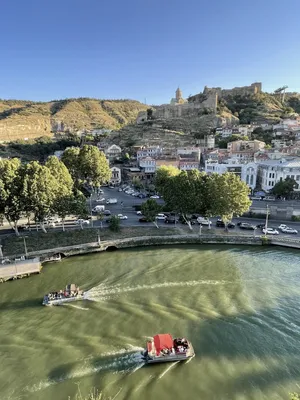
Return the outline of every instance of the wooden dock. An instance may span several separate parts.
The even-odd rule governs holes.
[[[21,278],[30,276],[32,274],[40,273],[42,266],[39,258],[35,258],[31,259],[21,260],[15,261],[17,260],[12,260],[4,264],[0,264],[0,282],[4,282],[9,280]]]

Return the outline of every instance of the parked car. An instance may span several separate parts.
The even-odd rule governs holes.
[[[196,221],[191,219],[187,219],[186,221],[183,217],[180,217],[179,220],[180,223],[188,225],[187,224],[187,220],[191,225],[195,225],[196,223]]]
[[[298,234],[298,231],[296,229],[288,227],[284,227],[286,228],[282,228],[281,231],[282,233],[293,234]]]
[[[158,199],[161,197],[157,195],[153,195],[149,197],[152,199]]]
[[[165,220],[166,218],[166,216],[164,214],[160,213],[158,215],[157,213],[156,219],[159,220]]]
[[[121,187],[120,189],[119,187],[118,192],[122,192],[123,191]]]
[[[77,219],[75,222],[76,224],[81,225],[89,225],[90,223],[90,221],[86,219]]]
[[[282,230],[283,229],[288,228],[288,226],[284,224],[280,224],[278,227],[278,229]]]
[[[147,197],[147,195],[142,193],[141,193],[137,196],[142,199]]]
[[[267,196],[262,199],[265,201],[274,201],[277,199],[275,197],[271,196]]]
[[[179,220],[172,216],[168,216],[170,217],[166,217],[164,221],[165,223],[172,224],[176,224],[178,221]]]
[[[137,211],[136,214],[138,215],[142,215],[142,212],[141,211]]]
[[[264,234],[277,235],[280,233],[274,228],[269,227],[271,228],[266,228],[262,229],[262,231]]]
[[[239,224],[238,222],[238,227],[239,225],[240,229],[249,230],[256,230],[257,228],[256,226],[249,223],[241,222]]]
[[[120,220],[126,220],[129,218],[127,216],[122,214],[119,214],[117,215]]]
[[[225,227],[225,224],[222,219],[218,219],[216,222],[216,226],[219,227]],[[235,228],[235,223],[234,223],[230,221],[230,222],[227,223],[227,227],[231,229],[234,228]]]
[[[99,197],[101,198],[97,198],[96,201],[97,202],[104,202],[105,200],[105,198],[103,197]]]
[[[197,220],[198,223],[202,225],[208,226],[212,224],[212,220],[211,222],[208,218],[202,217],[198,217]]]
[[[103,214],[106,216],[112,215],[111,214],[110,210],[104,210]]]
[[[263,229],[265,228],[265,223],[262,223],[255,226],[258,228]]]
[[[139,222],[144,223],[145,222],[149,222],[146,217],[141,217],[143,218],[139,218]]]
[[[104,193],[102,189],[98,189],[98,194],[103,194]]]

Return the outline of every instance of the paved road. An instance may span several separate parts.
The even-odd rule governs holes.
[[[88,201],[89,209],[93,208],[97,205],[104,204],[106,209],[110,210],[112,214],[121,214],[126,215],[129,219],[120,221],[122,226],[132,226],[151,225],[151,223],[140,223],[139,218],[133,206],[144,203],[145,199],[141,199],[128,195],[123,192],[119,192],[117,188],[111,188],[105,187],[101,189],[105,192],[101,197],[104,197],[106,201],[109,198],[115,198],[119,199],[117,204],[106,205],[106,202],[97,202],[97,195],[94,193]],[[241,217],[242,218],[234,218],[235,223],[244,221],[255,225],[263,223],[265,220],[257,219],[249,219]],[[287,222],[281,221],[291,226],[299,231],[299,235],[289,235],[280,233],[280,236],[284,236],[300,237],[300,222]],[[9,226],[7,222],[3,227],[0,227],[0,235],[11,233],[13,233],[12,229]],[[75,218],[72,220],[67,220],[65,224],[65,229],[78,229],[78,225],[74,224]],[[280,220],[270,220],[268,226],[276,228],[281,224]],[[260,208],[262,205],[278,203],[278,202],[255,201],[255,206],[257,203]],[[101,227],[101,222],[97,220],[95,215],[93,215],[93,226],[97,227]],[[62,230],[61,224],[56,227],[54,228],[48,228],[48,230]],[[211,218],[213,223],[211,227],[215,227],[216,218]],[[156,222],[160,225],[167,225],[162,221],[160,220]],[[285,205],[293,203],[286,201],[279,203]],[[237,226],[230,231],[241,231]],[[19,221],[19,224],[27,223],[26,219]],[[104,219],[102,226],[109,226]],[[194,226],[193,230],[198,230],[198,226]],[[164,203],[160,198],[158,202],[162,204]],[[261,230],[256,230],[257,235]],[[299,207],[300,209],[300,202],[298,202]],[[245,231],[249,233],[253,231]],[[217,228],[221,230],[224,228]]]

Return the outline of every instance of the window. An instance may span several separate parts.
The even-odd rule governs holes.
[[[271,186],[271,181],[269,181],[268,184],[268,186]]]
[[[287,175],[286,178],[290,178],[290,175]]]
[[[295,176],[293,175],[291,175],[291,179],[294,179]]]
[[[296,177],[296,181],[299,181],[300,179],[300,175],[297,175]]]

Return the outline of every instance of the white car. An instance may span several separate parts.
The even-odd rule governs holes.
[[[208,218],[200,217],[198,217],[197,220],[198,223],[202,225],[208,226],[212,224],[212,220],[211,222]]]
[[[75,221],[76,224],[81,225],[89,225],[90,223],[90,221],[88,220],[83,219],[79,219]]]
[[[137,211],[136,214],[141,216],[142,214],[142,212],[141,211]]]
[[[158,199],[161,197],[157,195],[153,195],[149,197],[152,199]]]
[[[126,220],[129,218],[127,216],[122,214],[118,214],[117,217],[121,220]]]
[[[262,229],[262,231],[264,234],[277,235],[280,233],[276,230],[277,229],[271,228],[264,229],[266,228]]]
[[[292,234],[297,234],[298,232],[297,230],[289,227],[284,227],[286,228],[282,228],[281,230],[283,233]]]
[[[158,215],[157,213],[156,219],[159,220],[165,220],[166,218],[166,216],[164,214],[160,213]]]
[[[278,229],[282,230],[283,229],[288,228],[288,226],[284,224],[280,224],[282,225],[279,225]]]
[[[120,189],[119,187],[118,192],[122,192],[123,191],[121,187]]]
[[[96,202],[104,202],[105,200],[105,198],[104,197],[96,199]]]

